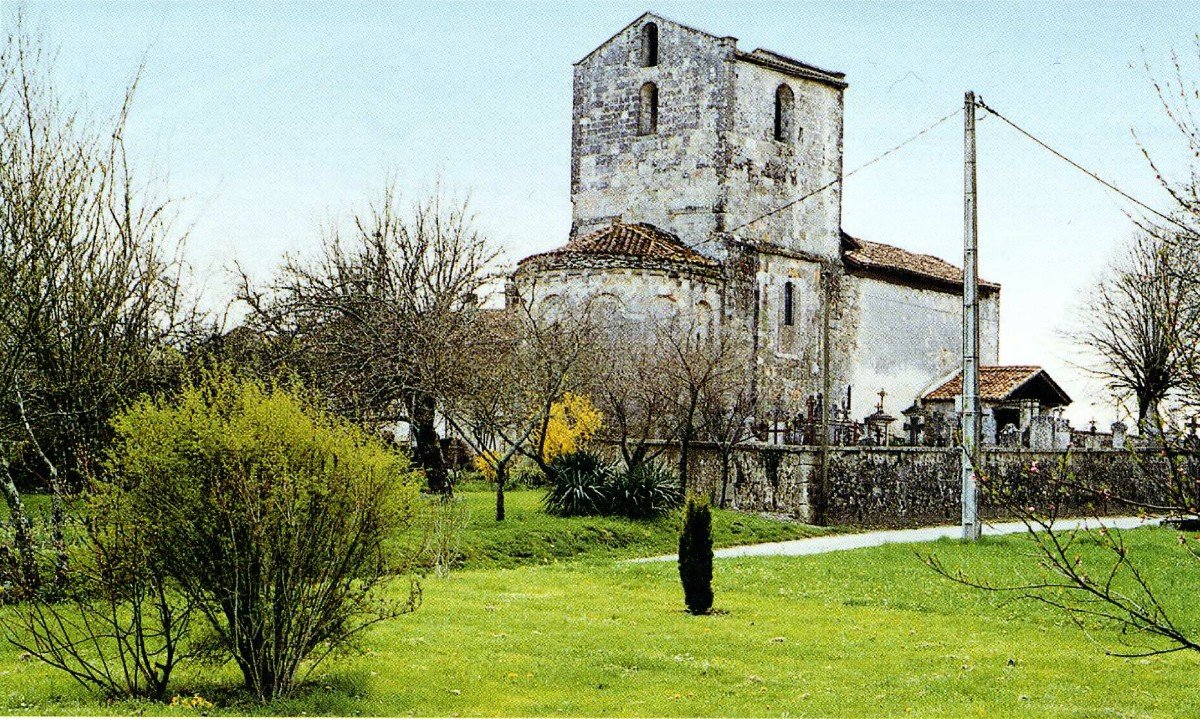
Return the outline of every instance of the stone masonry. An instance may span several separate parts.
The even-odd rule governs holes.
[[[953,369],[961,354],[961,270],[936,258],[851,238],[842,231],[841,195],[845,76],[767,50],[740,50],[736,38],[710,34],[646,12],[577,62],[574,69],[570,192],[573,206],[571,241],[561,249],[522,260],[514,276],[515,294],[531,302],[604,301],[636,321],[672,313],[715,317],[723,332],[736,333],[751,345],[764,402],[794,413],[830,379],[830,404],[850,395],[852,414],[859,419],[875,409],[876,393],[885,388],[884,411],[898,417],[923,391]],[[622,249],[614,240],[635,225],[661,237],[658,247],[681,245],[698,254],[695,262]],[[983,363],[997,363],[1000,287],[990,283],[983,293]],[[595,238],[607,228],[613,242],[592,243],[604,250],[592,253],[568,251],[579,237]],[[832,354],[826,368],[821,350],[827,325]]]

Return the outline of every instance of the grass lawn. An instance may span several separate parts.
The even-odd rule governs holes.
[[[217,702],[220,713],[440,715],[839,716],[992,716],[1063,717],[1196,716],[1200,711],[1193,684],[1199,658],[1189,653],[1134,660],[1110,657],[1069,622],[1042,607],[964,588],[937,577],[919,561],[916,552],[935,552],[949,564],[1004,581],[1032,572],[1028,540],[1009,536],[970,546],[948,541],[925,545],[902,545],[815,556],[717,560],[715,579],[718,615],[695,617],[682,613],[678,578],[673,563],[564,562],[507,569],[468,570],[425,582],[425,602],[417,612],[372,630],[359,651],[319,673],[302,696],[264,708],[232,697],[233,671],[182,671],[178,677],[177,692],[196,692]],[[38,663],[21,661],[12,647],[0,647],[0,713],[188,713],[151,704],[105,705]],[[1169,530],[1147,529],[1126,533],[1135,551],[1185,621],[1196,624],[1199,572]],[[1117,636],[1103,629],[1094,638],[1110,646]]]

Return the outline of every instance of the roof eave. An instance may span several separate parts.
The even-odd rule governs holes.
[[[962,294],[963,285],[961,281],[957,282],[917,271],[865,262],[843,255],[843,261],[853,274],[881,279],[895,278],[909,285],[919,284],[922,288],[930,286],[934,289],[960,295]],[[980,280],[979,287],[982,294],[995,294],[1000,292],[1001,284]]]
[[[1007,393],[1009,397],[1015,394],[1035,380],[1041,378],[1055,395],[1057,395],[1061,403],[1053,406],[1066,406],[1072,404],[1073,400],[1044,369],[1040,369],[1033,373],[1027,378]]]
[[[550,251],[529,256],[518,262],[513,274],[517,274],[526,268],[543,269],[537,266],[563,259],[576,260],[585,263],[590,259],[625,261],[629,263],[631,269],[643,269],[647,265],[658,264],[711,275],[719,274],[721,266],[717,261],[701,261],[659,257],[649,257],[635,254],[608,252],[570,252]]]
[[[738,50],[735,54],[735,59],[740,60],[776,71],[789,76],[813,81],[828,85],[840,90],[845,90],[849,86],[845,80],[841,79],[844,75],[839,76],[810,66],[770,59],[762,56]]]

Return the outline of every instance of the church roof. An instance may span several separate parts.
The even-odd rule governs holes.
[[[931,284],[937,287],[961,292],[963,281],[963,269],[932,255],[914,253],[895,246],[863,240],[842,232],[842,258],[849,269],[872,274],[878,274]],[[985,293],[1000,291],[1000,284],[979,279],[980,290]]]
[[[979,371],[980,400],[991,402],[1013,401],[1023,399],[1037,399],[1046,407],[1068,406],[1072,400],[1041,366],[1011,365],[1007,366],[980,366]],[[962,392],[962,376],[961,370],[951,378],[922,397],[926,401],[951,401]]]
[[[845,80],[845,73],[827,70],[769,50],[758,48],[751,52],[735,51],[736,59],[769,68],[791,76],[813,80],[844,89],[848,86]]]
[[[665,261],[711,268],[719,267],[718,262],[703,255],[688,246],[677,236],[647,223],[623,223],[615,220],[611,225],[574,238],[559,248],[543,253],[533,255],[521,260],[520,265],[533,261],[552,261],[556,258],[574,258],[591,257]]]

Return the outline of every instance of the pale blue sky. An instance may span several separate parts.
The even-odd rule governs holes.
[[[371,197],[394,172],[410,195],[420,192],[440,176],[445,186],[472,194],[481,221],[513,259],[563,243],[570,222],[569,179],[571,64],[647,9],[718,35],[734,35],[743,49],[764,47],[846,74],[845,166],[851,170],[961,104],[966,89],[1152,204],[1167,206],[1131,136],[1131,127],[1163,153],[1177,152],[1141,64],[1144,57],[1165,74],[1172,47],[1193,60],[1200,11],[1194,3],[1081,4],[621,3],[554,4],[412,3],[31,3],[26,8],[34,26],[58,52],[58,79],[68,94],[82,94],[96,111],[111,111],[142,57],[147,64],[127,136],[136,160],[169,175],[169,187],[192,229],[189,256],[218,298],[229,280],[224,270],[235,258],[264,278],[285,252],[313,250],[321,221]],[[1073,351],[1057,334],[1070,324],[1070,308],[1129,229],[1122,202],[991,119],[980,123],[981,273],[1003,284],[1001,361],[1044,364],[1077,400],[1069,417],[1108,421],[1113,413],[1096,384],[1068,365]],[[852,234],[961,262],[961,120],[956,120],[846,181],[843,225]],[[4,0],[1,18],[12,21],[14,3]]]

